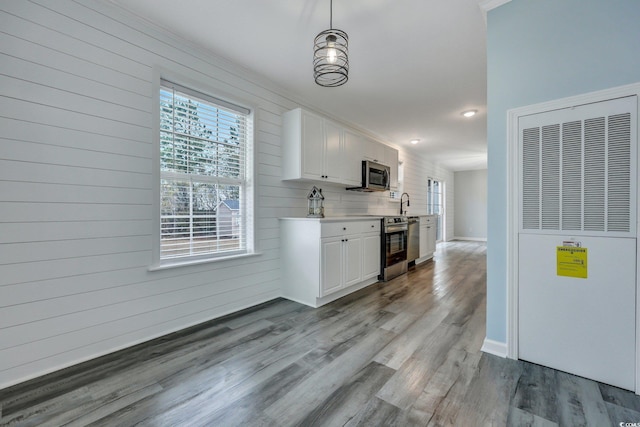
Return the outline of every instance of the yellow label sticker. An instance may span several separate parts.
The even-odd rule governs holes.
[[[560,276],[580,278],[587,278],[587,272],[588,268],[587,263],[587,248],[568,246],[557,246],[557,275]]]

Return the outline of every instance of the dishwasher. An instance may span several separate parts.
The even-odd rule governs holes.
[[[411,216],[406,218],[408,222],[407,245],[407,262],[415,266],[415,260],[419,257],[420,247],[420,237],[419,232],[420,228],[420,218],[417,216]]]

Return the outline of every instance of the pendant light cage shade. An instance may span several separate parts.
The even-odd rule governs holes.
[[[314,57],[313,61],[314,69],[314,78],[316,83],[321,86],[328,87],[334,87],[342,85],[347,82],[349,65],[348,58],[348,36],[344,31],[336,29],[330,29],[322,32],[317,35],[314,41]]]

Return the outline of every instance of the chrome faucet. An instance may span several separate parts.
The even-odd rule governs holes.
[[[402,216],[404,211],[405,214],[406,212],[406,210],[403,211],[403,206],[405,202],[402,201],[402,199],[406,194],[407,198],[406,203],[407,208],[410,207],[410,197],[408,193],[405,192],[401,194],[400,201],[400,215]]]

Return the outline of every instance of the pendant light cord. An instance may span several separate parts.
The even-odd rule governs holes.
[[[333,29],[332,20],[332,0],[330,0],[330,29]]]

